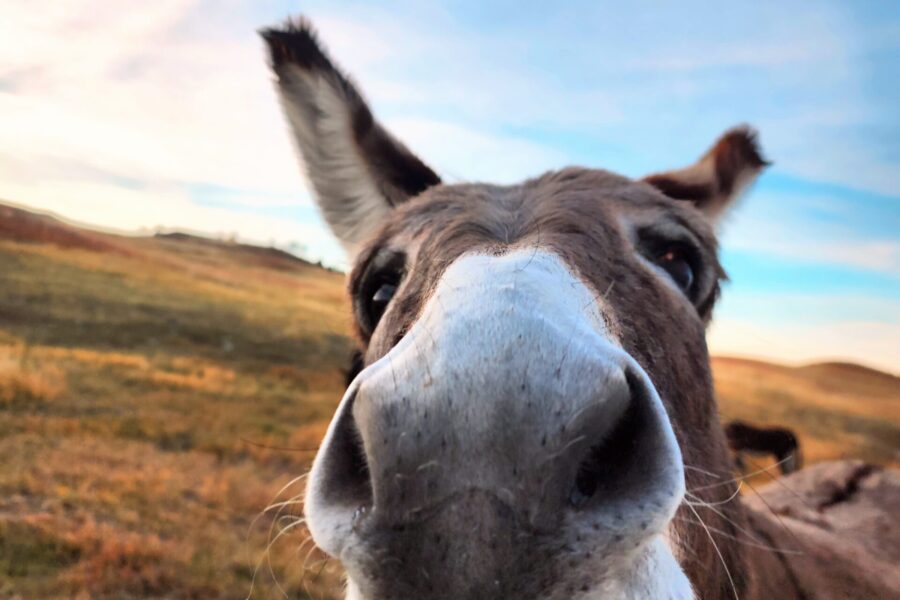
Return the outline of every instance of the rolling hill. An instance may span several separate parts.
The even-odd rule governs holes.
[[[352,346],[342,276],[278,250],[178,234],[128,237],[93,231],[15,207],[0,205],[0,465],[0,597],[183,598],[280,597],[279,587],[291,597],[338,597],[340,572],[311,546],[298,516],[301,479],[343,389],[343,374]],[[792,426],[799,432],[807,462],[847,455],[892,465],[900,465],[900,379],[855,365],[831,364],[791,367],[733,358],[716,358],[713,366],[723,417]]]

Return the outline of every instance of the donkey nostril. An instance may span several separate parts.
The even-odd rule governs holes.
[[[581,508],[587,504],[596,488],[594,485],[594,489],[586,493],[584,490],[584,486],[580,480],[580,472],[577,480],[570,493],[569,498],[570,504],[576,508]]]
[[[634,450],[640,433],[642,409],[639,396],[635,392],[632,380],[628,377],[629,389],[631,393],[630,402],[619,420],[600,442],[590,448],[578,468],[574,484],[568,498],[570,504],[576,508],[584,508],[596,494],[600,487],[614,485],[616,480],[629,471],[638,459]]]
[[[323,482],[321,492],[326,502],[347,507],[354,512],[353,519],[357,520],[365,515],[367,508],[372,502],[372,489],[368,462],[362,440],[355,421],[350,411],[346,411],[341,417],[326,452],[325,468],[327,476]]]
[[[369,483],[369,469],[368,464],[360,435],[354,425],[352,434],[348,436],[347,450],[347,462],[348,476],[367,486]]]

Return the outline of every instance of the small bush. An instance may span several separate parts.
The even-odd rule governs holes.
[[[161,450],[171,452],[185,452],[193,449],[196,445],[194,435],[191,431],[183,430],[185,431],[164,432],[160,434],[156,441],[157,447]]]

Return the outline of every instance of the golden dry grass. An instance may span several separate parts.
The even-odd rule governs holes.
[[[313,548],[299,518],[302,478],[343,390],[343,372],[351,350],[343,277],[272,251],[187,237],[126,238],[72,229],[39,216],[17,230],[16,213],[0,212],[0,452],[0,598],[278,598],[339,598],[340,571]],[[897,465],[898,387],[895,379],[850,367],[828,366],[797,369],[723,358],[713,364],[724,417],[793,426],[799,431],[808,461],[850,455]],[[273,501],[286,503],[264,512]]]
[[[342,391],[344,368],[351,350],[342,276],[274,252],[192,238],[123,238],[90,232],[58,232],[53,221],[30,223],[25,233],[37,231],[36,239],[0,239],[0,465],[0,598],[242,598],[280,597],[279,586],[291,597],[333,598],[341,574],[307,543],[297,502],[263,514],[270,502],[291,500],[302,490],[302,480],[280,489],[305,471]],[[267,550],[268,542],[289,525],[293,526]],[[5,220],[0,233],[16,229]]]

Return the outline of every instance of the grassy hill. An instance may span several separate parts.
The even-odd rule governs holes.
[[[301,582],[308,546],[297,552],[306,535],[301,525],[289,531],[266,552],[267,543],[284,527],[295,524],[298,506],[289,504],[251,524],[290,480],[304,472],[342,391],[343,371],[351,350],[342,276],[278,251],[187,236],[119,237],[79,229],[40,215],[0,206],[0,466],[0,598],[105,597],[245,598],[258,566],[254,598],[280,597],[275,580],[293,597],[333,590],[337,576],[327,573]],[[285,501],[301,493],[302,481],[284,489],[276,501]],[[323,557],[312,554],[308,563],[319,563]]]
[[[798,434],[805,463],[849,457],[900,467],[900,378],[858,365],[843,363],[824,363],[798,367],[790,367],[743,359],[719,357],[713,359],[713,371],[722,420],[740,419],[761,424],[789,426]],[[773,462],[757,460],[755,464],[760,468]],[[767,476],[756,479],[763,482]]]
[[[296,502],[309,461],[342,391],[343,373],[351,349],[343,277],[279,251],[177,234],[147,237],[123,237],[81,229],[42,215],[0,205],[0,466],[0,598],[129,597],[215,598],[278,597],[338,597],[339,572],[308,543]],[[897,378],[851,365],[816,365],[799,369],[737,359],[716,359],[714,369],[724,417],[794,426],[799,431],[808,461],[850,455],[897,465],[900,442],[900,383]],[[263,512],[273,502],[285,503]]]

